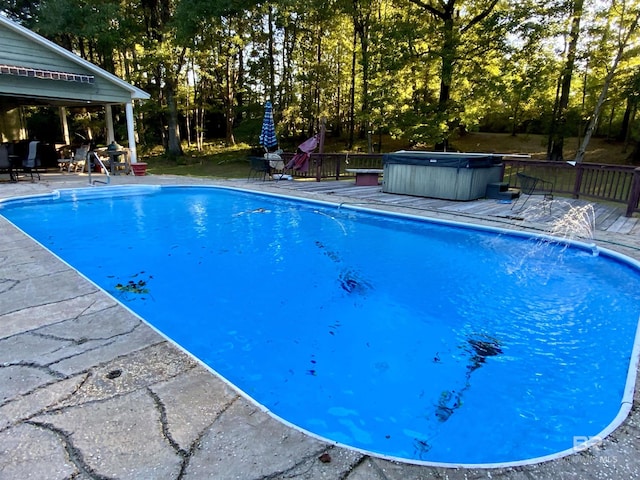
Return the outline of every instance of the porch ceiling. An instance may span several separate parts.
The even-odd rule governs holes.
[[[70,98],[53,98],[42,96],[30,95],[32,96],[25,95],[23,96],[7,95],[0,93],[0,111],[6,111],[23,106],[44,106],[67,107],[81,107],[100,106],[108,104],[107,102],[86,101]]]

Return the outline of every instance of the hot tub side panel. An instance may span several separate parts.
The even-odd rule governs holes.
[[[384,165],[384,171],[383,192],[429,197],[442,199],[467,201],[485,197],[488,183],[500,182],[501,166],[497,165],[487,168],[458,168],[389,163]]]

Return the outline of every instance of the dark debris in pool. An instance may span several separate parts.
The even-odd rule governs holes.
[[[115,288],[118,290],[123,292],[139,294],[148,293],[148,289],[146,287],[146,281],[141,280],[137,282],[131,281],[124,285],[120,283],[116,284]]]
[[[465,382],[463,388],[457,391],[453,389],[449,391],[443,391],[435,407],[435,416],[439,422],[444,422],[448,420],[455,411],[463,405],[463,395],[471,386],[471,374],[485,363],[487,357],[496,356],[503,353],[500,343],[497,339],[484,335],[476,336],[467,338],[466,343],[460,347],[464,349],[470,356],[465,375]],[[433,360],[436,363],[440,361],[439,354],[437,353]]]
[[[491,356],[496,356],[503,353],[498,341],[494,339],[486,339],[482,340],[476,339],[469,339],[468,343],[472,348],[477,356],[484,358]]]
[[[253,209],[239,212],[238,212],[232,215],[234,217],[238,217],[246,214],[265,213],[271,213],[271,210],[261,207]]]
[[[422,458],[422,456],[430,451],[432,447],[426,440],[418,439],[414,439],[414,447],[420,458]]]
[[[325,255],[331,259],[333,261],[337,263],[341,261],[340,257],[339,257],[338,253],[331,251],[326,249],[325,245],[321,242],[316,240],[315,244],[319,249],[323,250]]]
[[[371,289],[371,285],[366,281],[360,278],[356,271],[349,270],[345,270],[340,274],[339,278],[339,282],[342,289],[349,293],[364,294],[370,289]]]
[[[149,275],[147,279],[129,280],[125,283],[120,282],[115,285],[115,289],[124,295],[129,294],[141,295],[149,293],[148,285],[148,281],[152,279],[153,277]],[[130,278],[136,278],[140,275],[142,275],[146,272],[142,271],[141,272],[131,275]]]
[[[442,392],[437,406],[436,407],[435,415],[440,422],[444,422],[448,420],[451,415],[463,404],[461,398],[462,392],[450,391],[446,391]]]
[[[487,357],[496,356],[503,353],[498,340],[488,337],[483,337],[479,338],[469,338],[467,341],[468,346],[466,349],[471,355],[471,363],[468,367],[469,372],[474,371],[485,363]]]

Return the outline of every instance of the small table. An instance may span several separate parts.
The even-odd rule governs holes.
[[[379,183],[379,175],[383,173],[383,169],[346,169],[346,171],[351,173],[355,173],[356,175],[355,185],[360,186],[377,186]]]

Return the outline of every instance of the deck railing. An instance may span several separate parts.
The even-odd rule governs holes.
[[[635,213],[640,213],[640,168],[632,166],[584,163],[574,165],[568,162],[556,162],[541,160],[528,160],[505,157],[502,162],[504,167],[503,181],[508,182],[511,187],[519,188],[516,173],[525,173],[532,176],[536,176],[554,183],[554,192],[571,196],[575,198],[584,198],[602,201],[608,201],[626,205],[626,216],[630,217]],[[310,159],[308,172],[293,172],[294,176],[319,180],[330,178],[337,180],[356,176],[345,169],[366,168],[383,168],[382,154],[361,154],[313,153]],[[292,154],[282,154],[286,161],[291,158]]]
[[[309,164],[309,168],[307,172],[300,172],[294,171],[293,176],[300,178],[314,178],[318,181],[330,178],[337,180],[351,177],[355,177],[355,173],[346,172],[346,169],[365,168],[382,168],[382,154],[360,154],[326,153],[322,154],[312,153]],[[294,154],[285,153],[282,156],[286,164]]]
[[[630,166],[584,163],[573,165],[567,162],[536,161],[530,160],[519,160],[504,158],[503,162],[504,168],[504,181],[518,188],[516,173],[522,172],[554,182],[554,192],[561,194],[567,194],[575,198],[582,198],[619,203],[626,205],[626,215],[631,217],[634,212],[640,212],[639,204],[640,198],[640,168]]]

